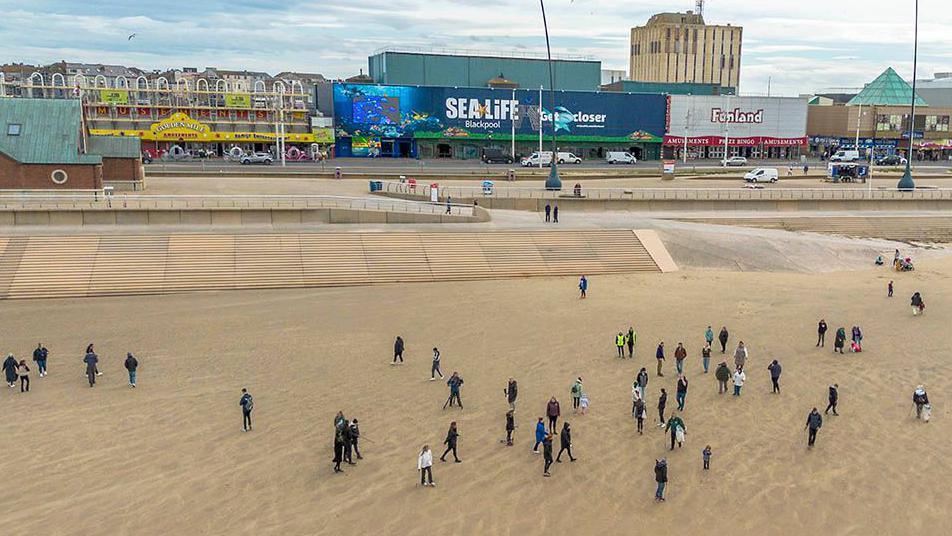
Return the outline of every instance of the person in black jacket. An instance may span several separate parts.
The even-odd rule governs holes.
[[[665,501],[664,497],[664,493],[668,479],[667,474],[667,462],[665,458],[656,459],[656,464],[654,469],[655,473],[655,478],[657,485],[655,497],[655,501]]]
[[[2,365],[8,387],[13,388],[17,380],[17,372],[18,363],[13,354],[8,354]]]
[[[342,434],[344,453],[343,458],[346,463],[350,465],[354,465],[352,448],[353,444],[353,436],[352,438],[350,423],[345,420],[343,424]]]
[[[822,427],[822,417],[815,406],[807,417],[805,429],[806,427],[809,431],[808,442],[808,447],[812,448],[814,446],[818,430]]]
[[[452,451],[455,463],[460,463],[461,461],[457,456],[457,443],[459,435],[457,428],[457,424],[454,420],[450,425],[444,444],[448,446],[440,458],[440,461],[445,462],[445,456]]]
[[[551,476],[549,472],[549,468],[553,462],[552,452],[553,446],[552,448],[553,436],[551,433],[547,433],[543,441],[544,467],[544,471],[543,476],[547,477]]]
[[[569,422],[564,422],[560,435],[561,448],[556,458],[556,463],[561,463],[560,459],[563,452],[567,451],[570,461],[573,462],[577,460],[572,456],[571,447],[571,432]]]
[[[344,430],[347,425],[347,421],[343,416],[342,412],[339,412],[334,423],[335,427],[334,444],[334,456],[333,460],[334,464],[334,473],[340,473],[344,471],[339,467],[345,458],[345,439]]]
[[[780,393],[779,379],[782,372],[782,368],[778,361],[779,360],[773,360],[771,364],[767,368],[770,373],[771,379],[773,386],[773,393]]]
[[[124,365],[128,372],[129,376],[129,381],[130,387],[134,388],[137,387],[137,372],[138,362],[131,352],[127,353],[127,357],[124,363]]]
[[[726,347],[729,337],[729,333],[725,325],[720,331],[718,339],[721,345],[722,349],[722,354],[726,352]]]
[[[399,358],[399,363],[403,364],[403,355],[405,346],[404,341],[401,336],[397,336],[394,345],[394,356],[392,364],[397,364]]]
[[[512,435],[515,428],[514,419],[514,412],[511,408],[506,414],[506,446],[513,446]]]
[[[239,406],[241,407],[243,416],[243,431],[247,432],[252,429],[251,413],[253,408],[253,398],[246,388],[241,388],[242,395],[239,401]],[[94,377],[91,377],[91,381],[94,381]]]
[[[821,319],[818,324],[817,332],[818,336],[816,347],[825,347],[825,334],[828,329],[828,327],[824,319]]]
[[[43,377],[47,375],[47,368],[48,350],[39,342],[37,347],[33,353],[33,359],[37,364],[38,372],[38,376]]]
[[[828,414],[831,409],[834,415],[838,415],[837,411],[838,393],[838,384],[834,384],[829,387],[829,404],[825,410],[824,414]]]
[[[350,427],[350,438],[353,451],[359,461],[362,457],[359,451],[358,446],[358,442],[360,435],[358,420],[355,418],[351,420]]]
[[[665,423],[664,413],[666,405],[667,397],[666,389],[662,388],[658,403],[659,419],[661,427],[664,427]]]
[[[100,374],[97,367],[98,357],[95,353],[91,351],[93,345],[90,345],[88,349],[90,350],[85,356],[83,360],[86,365],[86,372],[90,388],[94,386],[96,382],[96,376]]]

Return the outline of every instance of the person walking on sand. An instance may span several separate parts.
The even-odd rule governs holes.
[[[544,458],[544,470],[543,477],[550,477],[549,469],[553,462],[552,448],[553,434],[546,434],[542,441]]]
[[[423,445],[420,453],[418,457],[418,469],[421,474],[421,485],[435,487],[436,483],[433,481],[432,468],[433,461],[432,456],[432,452],[428,445]],[[336,469],[335,472],[339,472]]]
[[[589,398],[587,393],[583,390],[581,394],[580,401],[579,415],[586,415],[589,405]]]
[[[825,347],[825,334],[828,329],[828,327],[824,319],[821,319],[818,324],[817,332],[818,336],[816,347]]]
[[[644,399],[646,396],[646,389],[648,384],[649,376],[647,372],[645,367],[642,367],[639,372],[636,378],[636,383],[640,391],[641,397]]]
[[[626,339],[625,335],[621,332],[616,335],[615,344],[617,352],[617,357],[622,358],[625,356],[624,351],[624,347],[626,343]]]
[[[663,363],[665,359],[664,350],[664,344],[662,340],[659,344],[656,350],[657,370],[657,376],[663,377],[662,369]]]
[[[911,304],[913,316],[917,316],[923,313],[925,306],[924,302],[921,296],[920,292],[916,291],[913,295],[911,299]]]
[[[633,415],[635,419],[639,435],[643,435],[643,425],[646,414],[646,406],[643,398],[641,398],[640,391],[637,389],[633,389]]]
[[[86,355],[88,356],[90,354],[96,355],[94,349],[94,345],[95,344],[91,343],[87,346],[86,351]],[[93,368],[95,368],[95,375],[98,376],[102,375],[102,373],[98,368],[98,356],[97,354],[96,359],[97,365]]]
[[[83,360],[86,365],[86,373],[90,388],[94,387],[96,381],[96,377],[99,373],[97,367],[98,357],[94,352],[90,351],[85,356]]]
[[[573,412],[577,413],[580,405],[580,401],[582,393],[582,378],[578,377],[571,387],[571,394],[573,401]]]
[[[346,459],[345,451],[346,445],[345,428],[347,425],[347,420],[343,416],[341,411],[335,419],[334,452],[334,456],[333,460],[334,464],[334,474],[343,472],[340,466]]]
[[[585,299],[587,291],[588,285],[588,281],[585,275],[582,275],[579,282],[578,287],[580,291],[580,299]]]
[[[20,381],[20,393],[29,392],[30,388],[30,369],[27,364],[26,360],[20,360],[18,366],[17,371]]]
[[[809,430],[808,439],[808,448],[812,448],[815,443],[817,432],[822,426],[823,419],[815,406],[807,417],[805,428]]]
[[[352,452],[353,439],[351,432],[350,421],[344,420],[342,428],[342,435],[344,450],[344,455],[343,457],[344,461],[350,465],[356,465],[353,461],[353,450]]]
[[[829,387],[829,391],[828,398],[829,402],[827,407],[824,412],[824,414],[828,414],[832,410],[833,415],[838,415],[837,411],[838,395],[838,384],[834,384]]]
[[[683,373],[683,364],[684,360],[687,356],[687,352],[682,343],[680,341],[675,351],[676,366],[676,370],[678,374]]]
[[[123,366],[127,369],[129,377],[129,383],[130,387],[135,388],[137,387],[137,369],[139,364],[137,360],[130,351],[129,352]]]
[[[851,331],[851,340],[857,344],[857,345],[861,346],[862,342],[863,336],[860,326],[852,326]]]
[[[514,431],[515,427],[514,418],[514,410],[510,409],[506,414],[506,446],[513,446],[512,435]]]
[[[711,355],[711,348],[710,343],[706,343],[702,350],[702,365],[704,374],[707,374],[709,371],[709,367]]]
[[[894,289],[894,281],[890,280],[887,286],[887,297],[893,297]]]
[[[11,352],[6,358],[3,363],[2,367],[5,374],[5,378],[9,388],[14,388],[17,380],[17,369],[18,363],[13,354]]]
[[[44,378],[47,374],[47,368],[48,350],[39,342],[33,353],[33,359],[37,366],[38,376]]]
[[[712,450],[710,445],[707,445],[702,451],[703,470],[709,470],[710,466],[710,461],[712,454]]]
[[[676,442],[679,448],[683,447],[684,438],[686,430],[683,420],[678,415],[672,415],[667,422],[665,427],[665,431],[670,431],[670,450],[674,450]]]
[[[555,460],[557,463],[561,463],[561,456],[563,452],[567,452],[571,463],[577,460],[577,458],[573,457],[571,450],[571,431],[569,422],[564,422],[560,435],[560,450]]]
[[[929,415],[931,412],[931,408],[928,396],[923,385],[918,385],[915,390],[912,398],[915,408],[916,418],[929,423]],[[929,406],[930,410],[926,410],[927,406]]]
[[[665,502],[664,493],[668,481],[667,470],[667,462],[665,458],[657,459],[654,470],[655,474],[655,480],[657,484],[655,496],[655,501],[661,502]]]
[[[456,421],[452,421],[450,425],[447,435],[444,441],[444,445],[446,445],[446,449],[440,458],[440,462],[446,462],[445,458],[448,453],[452,452],[455,463],[461,463],[461,461],[457,455],[457,444],[459,435]]]
[[[742,368],[737,368],[733,375],[733,383],[734,387],[733,396],[740,396],[742,388],[746,380],[746,374],[744,373]]]
[[[779,360],[773,360],[771,364],[767,368],[770,374],[771,379],[773,388],[772,393],[780,393],[779,380],[782,372],[782,368],[778,361]]]
[[[683,374],[679,374],[677,383],[676,392],[676,399],[678,406],[678,411],[684,411],[685,402],[686,396],[688,389],[688,380]]]
[[[398,364],[398,359],[400,364],[404,363],[403,356],[405,345],[404,341],[401,336],[397,336],[394,343],[394,355],[393,360],[391,364],[394,365]]]
[[[362,456],[359,451],[358,445],[360,434],[358,419],[355,418],[351,420],[349,427],[349,432],[350,444],[352,449],[358,460],[362,460]]]
[[[555,433],[558,419],[560,415],[560,406],[555,396],[552,396],[547,405],[546,414],[548,418],[548,426],[550,433]]]
[[[550,204],[546,204],[544,208],[545,218],[545,223],[549,223],[551,219],[551,206]]]
[[[718,393],[721,394],[727,392],[727,384],[731,377],[731,373],[729,368],[725,362],[721,362],[717,367],[715,373],[715,377],[718,382]]]
[[[246,388],[242,388],[241,391],[242,395],[239,401],[239,405],[242,411],[243,419],[243,431],[246,432],[252,430],[252,422],[251,415],[254,405],[252,395],[248,392]]]
[[[739,369],[743,369],[746,363],[748,356],[748,351],[743,341],[740,341],[735,351],[734,356],[734,360],[735,366]]]
[[[718,339],[721,345],[722,350],[721,351],[722,354],[726,353],[726,346],[729,339],[729,333],[726,327],[727,326],[723,326],[719,333]]]
[[[714,333],[712,329],[712,326],[709,325],[706,330],[704,335],[704,339],[708,347],[712,345],[714,338]]]
[[[631,325],[626,336],[626,341],[628,352],[628,358],[631,359],[633,358],[633,352],[637,335],[635,331]]]
[[[441,355],[439,350],[436,346],[433,349],[433,356],[431,368],[431,376],[430,381],[434,381],[437,374],[441,379],[445,378],[441,371],[440,364],[440,359]]]
[[[537,423],[535,433],[535,443],[533,449],[533,453],[539,454],[538,448],[545,438],[546,434],[547,434],[545,425],[542,417],[539,417]]]
[[[514,411],[516,406],[516,402],[518,394],[518,386],[516,381],[511,377],[510,377],[507,383],[506,389],[504,390],[510,410]]]
[[[448,406],[452,408],[454,400],[455,400],[461,410],[463,408],[460,396],[460,388],[464,382],[464,381],[455,370],[447,383],[450,390],[449,396],[443,407],[444,411]]]
[[[838,352],[842,354],[844,353],[843,350],[845,343],[846,337],[845,328],[841,327],[837,329],[835,334],[834,349],[834,353]]]
[[[665,418],[664,413],[666,406],[667,398],[667,394],[665,389],[661,387],[660,394],[658,403],[659,425],[662,428],[665,424]]]

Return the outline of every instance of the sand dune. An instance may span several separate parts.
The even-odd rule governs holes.
[[[28,396],[3,388],[1,520],[4,534],[606,534],[630,534],[648,530],[673,534],[757,533],[776,534],[946,534],[950,525],[952,434],[946,397],[951,385],[947,305],[952,299],[952,260],[927,261],[912,275],[875,271],[816,275],[707,272],[593,278],[589,300],[578,301],[573,278],[122,298],[3,303],[3,349],[26,357],[38,340],[50,347],[50,377],[36,379]],[[651,418],[661,385],[674,392],[673,348],[679,340],[687,344],[690,386],[684,418],[688,432],[685,449],[669,453],[665,435],[652,426],[639,438],[630,417],[629,385],[641,365],[653,372],[655,343],[663,338],[671,355],[663,380],[652,375],[648,387]],[[749,381],[742,397],[718,396],[713,376],[700,374],[699,347],[707,324],[724,325],[750,346]],[[556,464],[552,478],[542,479],[542,457],[530,453],[533,424],[555,394],[574,430],[576,463]],[[331,471],[332,420],[338,408],[361,421],[363,461],[340,476]],[[450,420],[459,421],[461,464],[435,464],[436,489],[420,488],[415,467],[419,445],[428,441],[437,455]],[[864,328],[866,353],[842,356],[814,348],[816,320],[821,316],[834,328],[859,324]],[[462,410],[440,410],[448,392],[443,382],[429,382],[429,348],[441,347],[445,372],[459,371],[465,379]],[[811,406],[825,407],[827,384],[840,383],[840,417],[827,417],[814,451],[807,451],[803,424]],[[505,402],[502,391],[509,375],[520,381],[515,447],[503,447]],[[917,383],[926,383],[937,410],[927,426],[910,418],[910,394]],[[95,390],[85,386],[80,351],[95,340],[105,372]],[[634,361],[615,360],[612,335],[632,324],[640,334]],[[653,502],[653,459],[670,457],[669,500],[663,504]],[[592,403],[589,416],[572,416],[569,386],[576,375],[582,375]],[[246,385],[255,396],[255,431],[240,433],[239,390]],[[129,350],[140,356],[139,389],[127,388],[120,359]],[[783,363],[782,395],[772,395],[766,366],[774,357]],[[922,291],[930,307],[924,317],[913,319],[906,305],[913,290]],[[394,335],[407,339],[407,365],[388,366]],[[711,471],[702,472],[700,451],[708,443],[714,451]],[[897,298],[885,298],[885,283],[895,278]]]

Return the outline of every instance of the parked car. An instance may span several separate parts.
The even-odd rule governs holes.
[[[744,175],[744,180],[749,183],[760,183],[765,182],[774,183],[778,181],[778,170],[775,168],[757,168]]]
[[[728,158],[721,161],[722,165],[727,166],[747,166],[747,158],[740,156],[734,156],[729,158]]]
[[[875,160],[875,164],[881,166],[886,166],[907,165],[907,159],[900,155],[893,154],[879,157]]]
[[[830,162],[855,162],[860,160],[860,154],[858,150],[840,150],[830,157]]]
[[[483,148],[481,158],[482,162],[489,164],[501,163],[510,164],[514,161],[512,157],[504,153],[501,149],[495,148]]]
[[[273,158],[270,153],[262,152],[256,152],[252,153],[247,153],[242,156],[240,161],[242,165],[257,164],[271,165],[273,162]]]
[[[606,155],[606,162],[609,164],[634,164],[638,162],[635,156],[629,153],[625,152],[608,152]]]
[[[571,164],[581,164],[581,158],[577,156],[572,153],[566,152],[558,152],[558,158],[557,162],[560,164],[570,163]]]

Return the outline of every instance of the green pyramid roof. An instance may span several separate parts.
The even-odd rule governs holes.
[[[909,84],[904,80],[890,67],[886,70],[848,102],[846,106],[867,105],[893,105],[904,106],[910,104],[913,91]],[[915,100],[917,106],[928,106],[925,101],[916,95]]]

